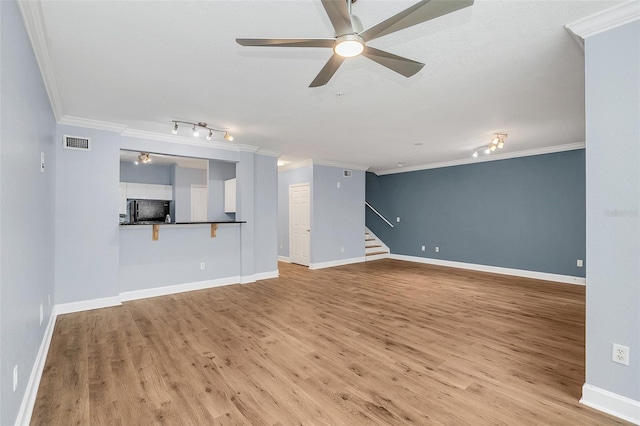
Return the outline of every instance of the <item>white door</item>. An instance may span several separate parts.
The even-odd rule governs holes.
[[[308,266],[310,261],[310,186],[307,182],[306,184],[291,185],[289,188],[289,218],[290,252],[290,262]]]
[[[191,185],[191,222],[207,222],[208,218],[207,209],[208,199],[207,192],[207,186],[197,185]]]

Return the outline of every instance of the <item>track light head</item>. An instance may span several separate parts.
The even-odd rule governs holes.
[[[478,151],[477,149],[475,150],[474,151],[472,155],[475,159],[476,158],[478,157]]]
[[[172,130],[172,134],[174,134],[174,135],[178,133],[178,123],[176,122],[174,122],[174,126]]]
[[[194,137],[198,137],[199,135],[199,131],[195,124],[193,126],[193,135]]]
[[[227,132],[225,132],[225,134],[224,139],[230,142],[232,142],[234,138]]]
[[[213,136],[213,131],[210,129],[207,136],[206,137],[207,140],[211,140]]]

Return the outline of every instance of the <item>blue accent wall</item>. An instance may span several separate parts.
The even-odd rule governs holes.
[[[585,215],[585,154],[584,149],[564,152],[380,176],[367,172],[366,185],[366,198],[369,203],[395,225],[391,228],[367,208],[365,224],[397,254],[565,275],[585,277],[585,270],[576,266],[578,259],[585,259],[586,220]]]

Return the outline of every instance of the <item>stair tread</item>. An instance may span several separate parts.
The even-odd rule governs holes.
[[[382,247],[382,245],[365,245],[365,248],[375,248]]]
[[[390,252],[384,251],[379,251],[375,252],[366,253],[365,252],[366,256],[370,256],[382,254],[387,254]]]
[[[375,239],[365,239],[365,241],[375,241]]]

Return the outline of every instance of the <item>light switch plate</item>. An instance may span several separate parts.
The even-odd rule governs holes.
[[[45,170],[45,156],[44,152],[41,152],[40,170],[43,174]]]

